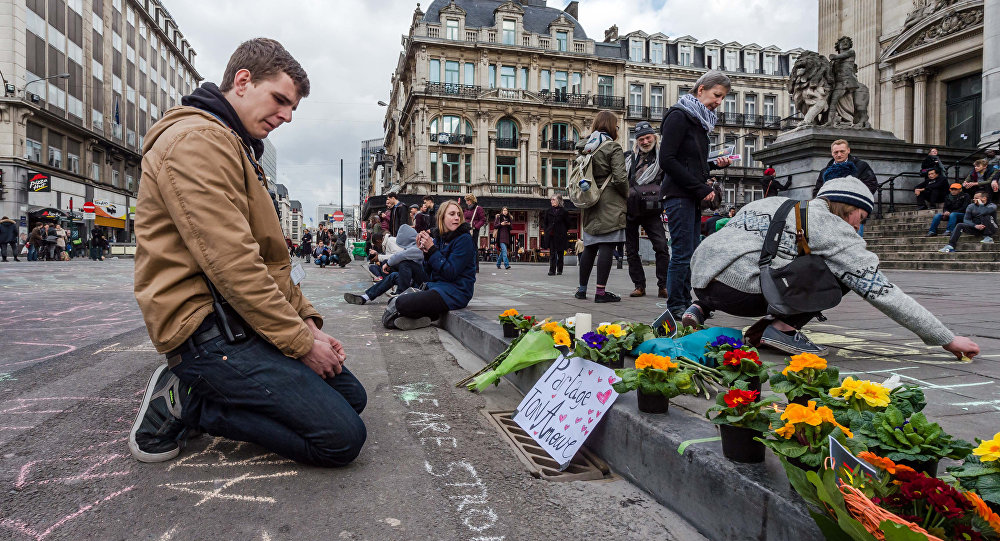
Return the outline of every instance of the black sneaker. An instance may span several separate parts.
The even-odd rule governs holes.
[[[827,353],[828,348],[813,343],[800,332],[796,331],[792,336],[776,329],[771,325],[764,330],[760,340],[761,345],[766,345],[792,355],[804,353],[811,353],[819,355]]]
[[[938,235],[939,234],[935,231],[929,231],[926,236],[929,237],[934,237]]]
[[[131,430],[128,443],[131,454],[139,461],[152,463],[166,461],[174,458],[179,454],[186,426],[181,422],[180,380],[163,364],[154,371],[148,383],[135,421]]]
[[[586,292],[587,291],[578,291],[574,293],[574,298],[583,300],[587,299]]]
[[[395,319],[393,324],[397,330],[413,330],[427,327],[431,325],[432,321],[429,317],[414,318],[404,317],[401,316]]]
[[[344,293],[344,299],[347,303],[357,305],[363,305],[366,303],[366,299],[363,296],[351,293]]]
[[[615,294],[607,291],[603,294],[595,294],[594,299],[594,303],[603,303],[620,302],[621,298]]]

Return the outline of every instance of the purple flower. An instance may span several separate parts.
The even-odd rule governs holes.
[[[733,350],[742,348],[744,344],[741,339],[736,339],[726,336],[720,336],[713,342],[708,346],[717,348],[727,345],[729,345]]]
[[[590,347],[594,349],[600,350],[605,344],[608,340],[604,335],[599,334],[595,332],[590,332],[583,335],[582,338],[586,344]]]

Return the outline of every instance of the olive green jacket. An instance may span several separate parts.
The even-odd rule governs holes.
[[[626,224],[626,200],[628,192],[628,179],[623,150],[619,143],[612,142],[599,148],[595,153],[592,159],[592,167],[595,185],[599,187],[608,182],[597,204],[582,211],[583,231],[591,235],[601,235],[624,229]],[[611,180],[607,182],[610,174]]]

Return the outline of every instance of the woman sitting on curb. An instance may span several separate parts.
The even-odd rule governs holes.
[[[473,296],[476,277],[476,253],[470,226],[465,221],[461,206],[454,201],[447,201],[438,212],[436,228],[419,233],[416,240],[418,248],[424,253],[424,269],[429,278],[425,290],[404,292],[390,301],[383,317],[383,325],[387,328],[410,330],[426,327],[449,311],[466,307]]]
[[[761,291],[759,261],[766,233],[775,212],[787,198],[772,197],[753,202],[743,207],[727,225],[704,241],[695,252],[692,262],[694,290],[697,298],[681,318],[684,325],[700,325],[716,310],[742,317],[764,317],[745,331],[746,341],[755,346],[767,345],[787,353],[821,353],[826,349],[815,345],[798,331],[819,313],[775,317],[769,314],[769,305]],[[857,229],[873,208],[872,193],[861,181],[852,176],[828,181],[809,204],[807,213],[808,243],[812,254],[820,256],[845,290],[852,290],[887,316],[916,334],[928,345],[941,346],[958,357],[979,355],[979,347],[968,338],[955,335],[930,312],[892,283],[880,272],[878,256],[867,250],[865,242],[857,233]],[[796,251],[794,211],[786,222],[775,261],[776,266],[788,265]]]

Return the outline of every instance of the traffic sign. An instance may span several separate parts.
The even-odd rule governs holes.
[[[96,207],[94,203],[89,201],[84,203],[81,210],[83,211],[85,220],[95,220],[95,215]]]
[[[335,211],[332,215],[333,220],[339,222],[343,222],[345,216],[343,212],[341,211]]]

